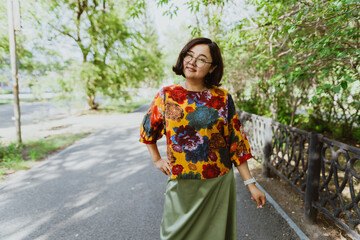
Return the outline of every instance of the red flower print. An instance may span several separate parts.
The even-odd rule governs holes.
[[[215,89],[215,93],[219,95],[220,96],[225,96],[225,95],[224,91],[223,91],[219,89]]]
[[[240,131],[240,129],[241,123],[239,119],[235,118],[236,119],[233,119],[234,124],[234,128],[238,131]]]
[[[183,166],[179,165],[174,165],[172,168],[172,173],[173,175],[177,175],[181,174],[183,170]]]
[[[147,114],[150,114],[151,113],[153,108],[155,105],[155,100],[153,100],[150,105],[148,109]],[[159,95],[155,96],[158,97],[158,96]]]
[[[210,178],[214,178],[218,176],[219,176],[220,172],[220,169],[215,165],[217,164],[206,164],[208,165],[203,165],[203,170],[202,175],[203,173],[204,178],[208,179]]]
[[[189,104],[191,104],[195,102],[196,106],[203,106],[211,99],[212,95],[210,91],[208,90],[206,90],[202,92],[188,92],[187,95],[188,100]]]
[[[223,134],[224,136],[224,122],[223,121],[219,121],[218,126],[217,124],[217,128],[222,136]]]
[[[235,142],[231,144],[230,149],[230,153],[235,152],[237,148],[237,143]]]
[[[151,112],[152,114],[150,116],[151,123],[151,127],[153,127],[157,126],[163,121],[163,117],[161,112],[160,112],[158,107],[156,106],[154,106]]]
[[[212,98],[208,101],[207,105],[208,107],[212,107],[216,109],[219,109],[225,106],[225,99],[223,97],[217,96],[212,96]]]
[[[217,156],[215,152],[210,151],[209,150],[208,155],[211,161],[216,161],[217,160]]]
[[[236,151],[237,156],[241,157],[249,153],[246,147],[244,140],[241,140],[238,147]]]
[[[183,151],[182,147],[181,146],[177,144],[173,144],[172,147],[172,148],[175,152],[182,153]]]
[[[170,138],[171,136],[171,132],[169,131],[167,131],[166,134],[167,145],[171,145],[172,142]]]
[[[169,91],[169,98],[173,99],[175,101],[180,104],[183,104],[186,99],[186,95],[187,93],[185,89],[180,86],[177,86],[170,90]]]
[[[187,106],[185,109],[186,112],[190,113],[194,112],[194,108],[190,107],[192,106]]]

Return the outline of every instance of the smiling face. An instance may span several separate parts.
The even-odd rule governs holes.
[[[183,71],[185,76],[187,80],[198,81],[203,81],[204,77],[210,72],[210,73],[217,67],[210,64],[212,62],[212,58],[209,47],[207,44],[200,44],[194,46],[186,53],[190,55],[194,58],[192,60],[188,62],[184,61],[183,64],[184,66]],[[197,59],[197,62],[202,61],[208,62],[209,63],[205,63],[202,67],[198,67],[195,62],[195,59]]]

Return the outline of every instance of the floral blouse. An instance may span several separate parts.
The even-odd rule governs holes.
[[[155,143],[166,133],[167,145],[167,156],[172,164],[171,179],[208,179],[217,177],[226,174],[232,167],[232,163],[236,166],[246,161],[252,157],[249,144],[240,122],[232,97],[226,90],[216,87],[200,92],[188,91],[179,84],[163,87],[158,93],[151,104],[146,115],[145,115],[140,128],[140,142],[147,144]]]

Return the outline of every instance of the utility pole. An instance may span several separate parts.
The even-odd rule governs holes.
[[[20,13],[19,0],[7,0],[8,21],[9,27],[9,46],[10,52],[11,72],[13,85],[14,105],[14,111],[15,123],[17,139],[18,144],[22,144],[21,133],[21,123],[20,119],[21,119],[19,99],[18,75],[18,67],[16,51],[16,47],[15,30],[20,31],[21,28],[20,23]]]

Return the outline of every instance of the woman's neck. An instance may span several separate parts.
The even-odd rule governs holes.
[[[194,82],[190,80],[186,80],[184,83],[185,88],[190,91],[203,91],[207,89],[201,80],[201,82]]]

